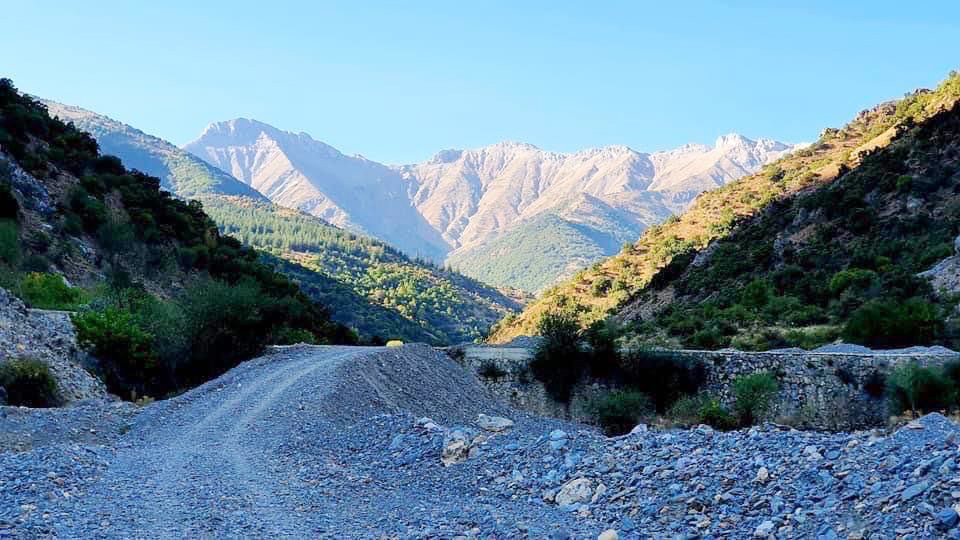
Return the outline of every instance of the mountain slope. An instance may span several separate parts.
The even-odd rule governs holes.
[[[97,141],[102,153],[121,157],[127,167],[138,170],[161,179],[161,187],[183,198],[192,198],[204,194],[243,195],[254,199],[267,200],[260,193],[213,166],[165,141],[105,116],[77,107],[46,100],[39,101],[46,106],[50,116],[59,118],[65,122],[72,122],[78,129],[90,133]]]
[[[424,260],[412,260],[383,242],[336,228],[315,217],[296,211],[237,197],[203,197],[204,207],[217,222],[224,233],[237,237],[246,244],[267,250],[291,262],[276,267],[295,277],[307,291],[329,306],[335,319],[357,328],[362,335],[422,341],[438,344],[459,343],[481,337],[495,321],[519,308],[515,302],[493,289],[455,272],[437,267]]]
[[[738,276],[769,264],[770,258],[785,257],[781,240],[771,236],[753,235],[754,242],[739,242],[732,245],[719,242],[763,212],[778,213],[785,199],[812,191],[827,194],[818,204],[832,219],[846,207],[839,206],[826,210],[832,204],[850,204],[864,211],[846,219],[863,220],[867,231],[878,210],[867,197],[871,190],[851,188],[834,195],[824,187],[868,162],[864,156],[884,149],[914,126],[929,120],[941,111],[953,109],[960,94],[960,77],[952,76],[934,92],[921,92],[897,103],[884,104],[861,114],[841,130],[827,130],[821,140],[809,148],[800,150],[756,174],[699,196],[684,214],[659,226],[649,228],[634,246],[573,278],[545,294],[518,317],[501,325],[490,339],[495,342],[506,341],[518,335],[535,333],[538,320],[546,312],[572,310],[584,325],[619,311],[628,320],[647,319],[671,304],[678,292],[677,288],[667,286],[679,275],[702,276],[701,266],[716,257],[715,271],[734,281],[716,282],[707,280],[699,283],[699,293],[680,288],[693,298],[704,299],[714,291],[720,296],[735,294],[739,286]],[[922,249],[942,250],[940,236],[952,226],[949,221],[937,226],[938,233],[916,245],[900,245],[918,261],[924,261],[915,251]],[[890,152],[908,152],[931,143],[920,134],[904,140],[905,147],[891,147]],[[624,282],[623,290],[602,295],[590,294],[597,284],[608,280]],[[818,234],[825,238],[832,235],[854,242],[847,228],[828,227]],[[889,189],[890,173],[871,168],[855,177],[866,183],[869,175],[878,175]],[[934,204],[937,217],[953,211],[952,202]],[[901,155],[898,167],[912,170]],[[693,333],[701,330],[694,326],[676,332]],[[905,263],[898,268],[914,270],[917,264]],[[802,236],[814,233],[812,229],[797,233]],[[721,285],[733,288],[725,291],[715,289]],[[623,305],[631,297],[639,300]],[[766,231],[776,235],[776,228]],[[831,196],[841,197],[838,203]]]
[[[335,149],[304,134],[284,132],[263,123],[245,119],[210,124],[197,140],[186,145],[184,149],[249,185],[279,205],[304,211],[337,226],[374,236],[398,247],[406,253],[442,262],[450,247],[410,204],[407,193],[411,190],[410,182],[388,167],[359,157],[345,156]]]

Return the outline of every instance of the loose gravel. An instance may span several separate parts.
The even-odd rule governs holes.
[[[183,395],[141,409],[101,402],[44,413],[81,427],[76,432],[36,415],[37,428],[55,432],[0,451],[0,538],[459,538],[593,538],[616,531],[619,538],[960,538],[959,427],[939,415],[929,415],[891,434],[800,432],[772,425],[722,434],[707,427],[667,432],[639,428],[627,436],[610,439],[589,428],[514,412],[488,394],[466,370],[426,346],[409,345],[399,349],[306,346],[279,349]],[[483,431],[476,422],[479,414],[511,418],[515,426],[499,432]],[[34,412],[3,407],[5,425],[27,425]],[[440,454],[459,443],[463,461],[444,467]],[[82,430],[99,429],[100,437],[82,438]],[[97,406],[105,421],[95,428]]]

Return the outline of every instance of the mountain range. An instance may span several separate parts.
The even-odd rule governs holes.
[[[254,120],[236,119],[210,124],[197,140],[185,145],[184,149],[250,186],[281,206],[299,209],[338,226],[380,238],[413,255],[453,264],[466,274],[491,284],[537,291],[571,270],[615,253],[624,241],[633,241],[644,228],[682,210],[696,194],[734,180],[797,148],[767,139],[751,140],[736,134],[721,136],[713,146],[687,145],[671,151],[644,154],[620,145],[569,153],[548,152],[526,143],[505,142],[470,150],[444,150],[425,163],[397,166],[382,165],[359,156],[348,156],[306,134],[288,133]],[[568,248],[545,254],[533,247],[542,244],[579,245],[583,248],[572,254]],[[490,260],[493,253],[506,254],[506,259]],[[546,220],[559,226],[544,227]]]

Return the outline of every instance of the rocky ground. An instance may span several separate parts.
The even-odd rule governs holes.
[[[108,395],[104,384],[81,366],[83,353],[78,347],[72,324],[67,314],[28,310],[22,301],[5,289],[0,288],[0,363],[17,358],[35,358],[48,364],[57,381],[60,394],[68,402],[90,399],[106,399]]]
[[[143,407],[92,402],[52,411],[0,408],[0,432],[25,432],[25,425],[53,434],[0,450],[0,538],[205,538],[209,537],[346,538],[728,538],[960,538],[956,506],[960,501],[960,428],[939,415],[929,415],[895,432],[820,433],[795,431],[773,425],[722,434],[708,428],[663,432],[639,428],[629,435],[611,440],[588,428],[516,413],[490,397],[472,376],[446,357],[422,345],[397,349],[333,347],[284,347],[176,398]]]

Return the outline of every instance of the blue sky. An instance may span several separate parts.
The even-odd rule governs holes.
[[[863,108],[922,86],[933,86],[960,65],[960,1],[743,2],[449,2],[179,1],[152,2],[31,0],[5,3],[0,31],[0,74],[12,78],[21,90],[98,111],[181,145],[196,137],[208,122],[241,116],[255,118],[289,131],[304,131],[345,151],[392,164],[425,160],[441,149],[475,147],[507,139],[528,142],[549,150],[564,151],[621,143],[642,151],[666,149],[688,142],[710,143],[720,134],[732,132],[796,142],[814,139],[822,127],[841,125]]]

